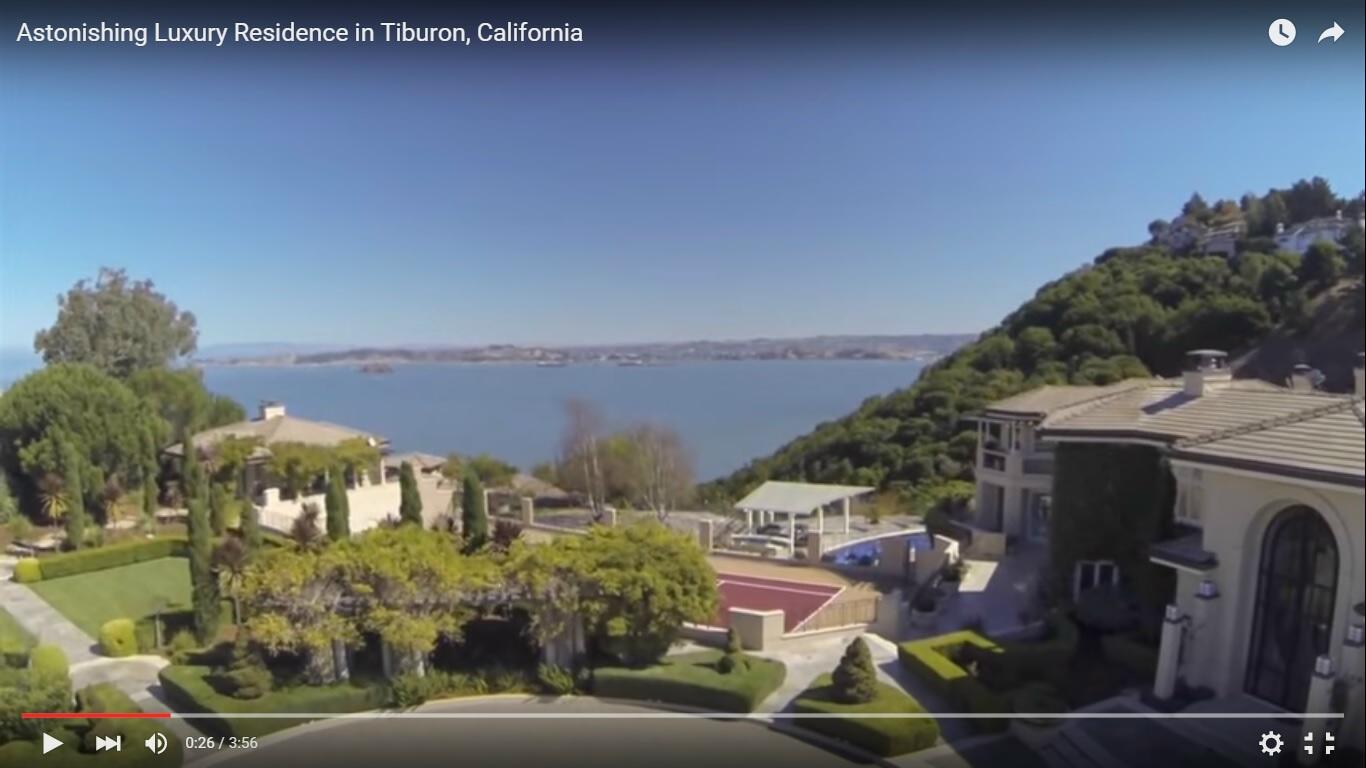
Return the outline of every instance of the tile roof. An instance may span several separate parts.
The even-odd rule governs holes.
[[[990,415],[1019,416],[1040,418],[1120,392],[1144,386],[1152,381],[1145,379],[1132,379],[1105,386],[1081,385],[1050,385],[1041,387],[990,403],[985,407],[984,412]]]
[[[247,438],[260,438],[261,444],[253,454],[253,459],[269,456],[269,445],[280,443],[293,442],[332,447],[350,439],[359,438],[369,441],[376,446],[387,445],[387,439],[355,429],[326,422],[309,420],[287,415],[280,415],[269,418],[244,421],[209,429],[195,434],[192,439],[197,449],[207,452],[221,441],[230,437]],[[166,449],[167,453],[179,455],[182,447],[177,442]]]
[[[1366,430],[1363,426],[1362,401],[1351,397],[1314,392],[1298,392],[1262,382],[1239,380],[1212,385],[1199,397],[1186,395],[1180,382],[1163,380],[1114,391],[1055,413],[1044,420],[1039,434],[1046,439],[1082,438],[1151,441],[1171,446],[1172,456],[1200,462],[1253,469],[1361,487],[1366,470]]]

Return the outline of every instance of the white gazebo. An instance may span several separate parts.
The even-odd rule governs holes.
[[[844,533],[849,534],[851,500],[876,491],[871,487],[835,485],[779,481],[767,481],[735,504],[735,509],[745,512],[748,531],[755,527],[755,513],[759,513],[759,525],[774,521],[778,515],[785,515],[787,519],[788,544],[791,552],[796,550],[796,522],[798,517],[808,518],[815,514],[817,533],[824,534],[824,513],[826,508],[838,502],[842,507]]]

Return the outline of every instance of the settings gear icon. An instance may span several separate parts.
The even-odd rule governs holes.
[[[1279,733],[1273,732],[1268,732],[1261,735],[1260,742],[1259,741],[1261,750],[1264,755],[1273,756],[1281,752],[1283,745],[1283,738]]]

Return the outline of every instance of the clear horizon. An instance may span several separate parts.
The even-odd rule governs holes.
[[[975,333],[990,327],[1044,284],[1090,261],[1107,247],[1142,242],[1150,219],[1171,217],[1194,190],[1214,201],[1322,175],[1345,197],[1366,188],[1360,6],[1296,10],[1306,29],[1334,15],[1351,30],[1338,46],[1273,47],[1259,18],[1222,19],[1207,45],[1163,43],[1122,29],[1081,41],[1072,28],[1020,38],[1003,21],[966,38],[950,38],[965,16],[927,16],[917,39],[781,25],[755,45],[707,30],[673,36],[638,19],[588,29],[588,43],[572,49],[489,49],[453,57],[438,50],[378,51],[26,48],[4,41],[6,109],[0,120],[0,348],[24,348],[56,317],[58,295],[107,264],[148,279],[199,320],[201,346],[279,343],[350,346],[575,345],[872,334]],[[1209,18],[1183,18],[1196,37]]]

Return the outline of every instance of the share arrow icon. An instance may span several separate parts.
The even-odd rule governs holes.
[[[1330,39],[1336,43],[1346,31],[1335,21],[1332,26],[1324,30],[1320,35],[1317,42],[1321,43],[1326,39]]]

